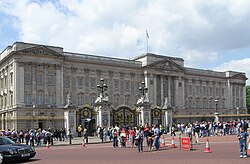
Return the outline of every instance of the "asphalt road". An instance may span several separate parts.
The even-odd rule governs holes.
[[[175,142],[178,148],[171,148],[169,144],[171,143],[171,139],[169,137],[166,141],[167,145],[159,151],[148,151],[146,147],[144,147],[144,153],[137,153],[137,148],[113,148],[111,143],[91,144],[87,145],[84,149],[81,145],[57,146],[54,146],[47,149],[44,147],[36,148],[37,154],[34,158],[29,161],[23,163],[30,164],[51,164],[49,163],[58,164],[76,164],[80,163],[89,164],[114,164],[112,163],[121,164],[134,164],[132,163],[141,164],[164,164],[168,163],[179,164],[193,164],[197,163],[210,164],[239,164],[250,163],[250,157],[246,158],[239,158],[239,147],[237,139],[235,135],[233,136],[213,137],[209,137],[209,142],[212,153],[204,153],[206,138],[200,138],[201,144],[193,146],[194,150],[192,151],[183,151],[179,149],[178,142],[178,138],[175,138]]]

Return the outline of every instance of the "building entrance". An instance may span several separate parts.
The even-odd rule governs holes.
[[[135,110],[133,110],[130,108],[126,106],[123,106],[118,108],[114,110],[113,110],[112,114],[113,118],[113,125],[116,126],[121,126],[134,127],[135,125],[136,120],[135,115]]]

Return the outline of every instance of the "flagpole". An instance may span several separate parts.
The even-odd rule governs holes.
[[[146,47],[147,51],[146,51],[148,54],[148,37],[146,35]]]
[[[148,53],[148,41],[149,37],[148,32],[146,29],[146,53]]]

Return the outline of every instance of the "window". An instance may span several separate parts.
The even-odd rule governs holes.
[[[125,97],[125,105],[128,105],[129,107],[130,103],[130,97],[131,96],[127,95]]]
[[[95,96],[91,96],[91,106],[94,106],[95,104],[96,97]]]
[[[10,105],[13,106],[13,92],[11,92],[10,95]]]
[[[37,84],[43,84],[43,75],[42,74],[38,74],[37,77]]]
[[[70,86],[70,82],[69,77],[65,77],[64,80],[64,85],[65,87],[69,87]]]
[[[31,74],[29,73],[25,73],[24,78],[25,85],[26,84],[30,84],[31,82]]]
[[[83,85],[83,81],[84,81],[82,77],[79,77],[78,80],[78,87],[82,87]]]
[[[196,95],[200,95],[198,94],[200,93],[199,86],[196,86]]]
[[[119,104],[119,96],[115,96],[114,99],[114,107],[117,107]]]
[[[53,93],[50,93],[48,99],[49,106],[50,105],[52,105],[52,107],[55,103],[55,97]]]
[[[31,95],[31,94],[26,92],[24,96],[24,103],[27,105],[31,105],[32,104]]]
[[[54,85],[54,75],[49,75],[48,78],[48,84],[50,85]]]
[[[131,82],[127,81],[125,83],[125,90],[128,91],[130,90],[130,83]]]
[[[10,73],[10,85],[13,86],[13,73]]]
[[[1,78],[1,90],[3,87],[3,78]]]
[[[84,97],[83,93],[79,93],[78,96],[78,106],[82,106],[84,103]]]
[[[7,95],[4,95],[4,105],[6,108],[7,104]]]
[[[91,78],[90,84],[91,88],[91,89],[95,89],[96,87],[96,79],[95,78]]]
[[[114,89],[117,90],[119,89],[119,82],[120,81],[116,80],[114,82]]]
[[[7,76],[5,76],[4,79],[4,87],[7,87]]]
[[[43,91],[38,91],[37,96],[36,104],[41,105],[43,104]]]
[[[3,107],[3,96],[1,96],[1,107]]]

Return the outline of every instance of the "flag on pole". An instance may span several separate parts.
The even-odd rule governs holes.
[[[147,29],[146,32],[146,36],[149,40],[149,35]]]

